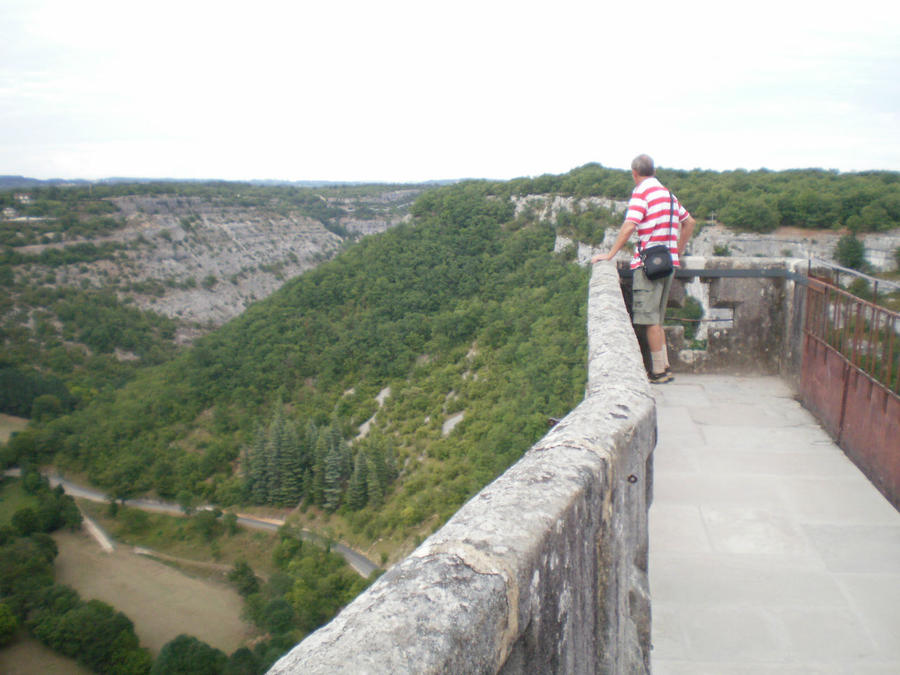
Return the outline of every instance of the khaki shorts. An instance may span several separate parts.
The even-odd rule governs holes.
[[[640,325],[663,325],[666,307],[674,275],[674,271],[666,277],[652,281],[647,279],[643,266],[634,270],[633,279],[633,323]]]

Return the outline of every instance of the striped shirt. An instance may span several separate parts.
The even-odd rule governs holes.
[[[630,264],[631,270],[642,266],[638,250],[659,244],[666,243],[669,247],[675,267],[679,267],[678,244],[681,223],[691,214],[674,197],[674,210],[670,205],[670,191],[666,188],[654,177],[648,177],[635,187],[629,202],[625,220],[636,223],[639,243]]]

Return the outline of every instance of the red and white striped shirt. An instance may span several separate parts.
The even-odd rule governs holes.
[[[674,198],[673,209],[670,205],[670,191],[666,188],[654,177],[648,177],[635,187],[629,202],[625,220],[636,223],[639,243],[630,264],[631,270],[641,266],[639,251],[644,248],[664,243],[668,244],[672,257],[674,266],[679,268],[678,243],[681,223],[691,214]]]

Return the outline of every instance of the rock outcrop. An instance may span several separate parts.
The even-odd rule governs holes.
[[[359,236],[381,232],[401,222],[421,189],[386,190],[365,198],[321,198],[331,217],[321,221],[285,204],[242,204],[240,194],[226,201],[213,198],[170,195],[134,195],[112,198],[125,225],[111,234],[90,240],[92,244],[115,243],[123,248],[107,259],[53,268],[57,285],[84,287],[114,287],[121,297],[131,299],[136,305],[180,320],[176,341],[185,343],[239,315],[248,305],[271,294],[287,280],[334,256],[346,242]],[[50,248],[59,248],[79,242],[63,242],[19,247],[22,254],[34,254]]]

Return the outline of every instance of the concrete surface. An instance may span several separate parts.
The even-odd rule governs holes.
[[[650,582],[652,602],[652,670],[654,675],[685,674],[697,675],[833,673],[850,674],[900,673],[900,515],[860,472],[794,398],[792,390],[780,378],[677,374],[674,382],[652,387],[658,406],[658,443],[655,453],[653,503],[650,510]]]

